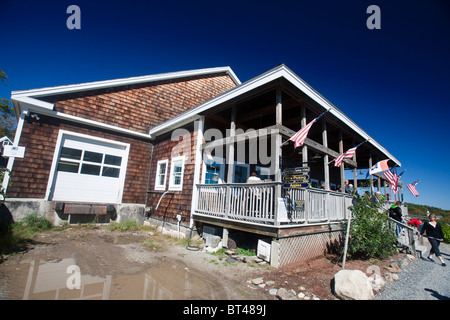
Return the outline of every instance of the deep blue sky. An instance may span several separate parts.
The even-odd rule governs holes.
[[[450,209],[449,139],[450,39],[450,4],[447,0],[383,1],[344,0],[336,1],[246,1],[79,1],[34,1],[0,0],[0,66],[9,76],[8,87],[0,85],[0,97],[10,98],[10,90],[18,90],[210,67],[230,66],[243,83],[281,63],[285,64],[334,104],[402,162],[401,170],[407,169],[402,179],[405,184],[421,178],[417,186],[420,196],[415,198],[404,188],[405,201]],[[374,4],[381,8],[381,30],[370,30],[366,27],[367,7]],[[73,3],[81,8],[81,30],[68,30],[66,9]]]

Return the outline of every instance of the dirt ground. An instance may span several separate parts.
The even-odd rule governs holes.
[[[304,289],[306,294],[313,295],[322,300],[332,300],[336,299],[331,290],[331,282],[335,273],[341,270],[341,260],[335,256],[322,257],[285,266],[278,269],[269,266],[254,263],[230,262],[200,250],[190,250],[163,237],[147,231],[127,232],[110,231],[103,229],[69,228],[65,230],[39,234],[25,251],[9,256],[0,264],[0,299],[134,299],[195,300],[200,299],[217,300],[277,300],[276,296],[268,293],[271,288],[293,289],[297,294],[301,285]],[[374,261],[346,261],[346,269],[358,269],[366,272],[367,268]],[[250,280],[260,277],[272,283],[263,287],[252,284]],[[390,261],[375,261],[381,267],[387,265]]]

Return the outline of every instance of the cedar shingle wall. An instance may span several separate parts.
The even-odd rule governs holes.
[[[148,198],[147,202],[147,206],[151,206],[155,209],[164,191],[154,191],[157,166],[157,161],[169,159],[166,184],[166,191],[170,191],[161,200],[158,210],[155,210],[152,217],[174,222],[177,221],[176,214],[182,214],[182,223],[187,224],[189,220],[189,216],[191,208],[191,203],[193,188],[195,164],[196,133],[192,126],[184,128],[187,130],[180,141],[172,141],[170,135],[164,135],[155,141],[153,153],[153,159],[151,167]],[[173,191],[169,190],[169,184],[171,159],[180,155],[185,155],[185,163],[183,185],[182,191]],[[179,209],[181,205],[182,209]]]
[[[178,115],[235,87],[234,82],[226,73],[210,75],[201,76],[135,85],[126,86],[48,97],[42,100],[54,103],[56,111],[148,134],[150,128]],[[145,203],[151,157],[152,144],[116,133],[40,115],[39,123],[25,121],[19,145],[26,147],[25,158],[15,160],[11,176],[11,185],[8,189],[7,196],[11,198],[44,198],[47,186],[59,129],[82,133],[107,139],[130,143],[130,150],[122,203]],[[173,203],[185,206],[190,205],[190,194],[179,193],[173,198]],[[191,188],[192,182],[189,177],[193,170],[193,165],[186,164],[183,192]],[[153,167],[159,158],[152,162]]]
[[[235,85],[229,76],[225,74],[201,76],[168,81],[126,86],[115,88],[105,89],[60,96],[54,96],[45,100],[55,104],[55,110],[72,115],[97,121],[148,134],[149,129],[205,102],[220,94],[232,89]]]
[[[25,157],[22,159],[16,157],[11,176],[11,184],[7,192],[7,196],[11,198],[36,198],[43,199],[45,195],[59,131],[60,129],[130,144],[130,150],[128,162],[122,202],[125,203],[145,203],[146,189],[148,181],[148,177],[152,147],[151,143],[134,139],[114,133],[96,129],[91,127],[75,124],[65,121],[61,121],[51,117],[40,115],[40,122],[33,122],[25,121],[20,142],[20,146],[26,146]]]

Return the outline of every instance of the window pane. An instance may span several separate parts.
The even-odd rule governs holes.
[[[120,170],[119,168],[107,167],[103,167],[102,174],[102,176],[118,178],[120,174]]]
[[[83,161],[86,161],[100,163],[102,162],[103,155],[102,153],[98,153],[87,151],[85,151],[83,159]]]
[[[113,165],[120,166],[122,158],[117,156],[109,155],[105,155],[105,158],[104,163],[109,165]]]
[[[84,174],[95,175],[99,175],[101,166],[87,164],[83,164],[81,169],[81,173]]]
[[[61,158],[67,158],[76,160],[80,160],[81,158],[82,150],[75,149],[71,148],[63,147],[61,150]]]
[[[63,161],[59,161],[58,164],[57,170],[59,171],[75,173],[78,173],[79,164],[77,163],[67,162]]]
[[[219,182],[220,172],[220,164],[215,163],[217,162],[212,162],[214,163],[207,164],[206,168],[205,183],[208,184],[216,184]]]

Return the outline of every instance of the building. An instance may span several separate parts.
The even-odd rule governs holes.
[[[219,233],[225,246],[231,230],[240,230],[256,235],[268,245],[271,264],[278,266],[323,253],[324,247],[342,236],[342,222],[348,216],[352,198],[339,190],[344,186],[344,169],[353,170],[357,185],[356,170],[370,167],[379,160],[390,159],[391,166],[401,166],[400,162],[349,118],[283,64],[242,84],[230,68],[215,68],[12,92],[13,107],[19,120],[14,145],[26,147],[25,158],[10,158],[8,164],[11,174],[3,182],[8,197],[7,206],[16,217],[36,210],[57,221],[82,221],[94,217],[102,222],[130,219],[147,220],[180,227],[207,226],[208,232]],[[309,188],[283,188],[283,172],[290,168],[307,168]],[[303,146],[297,149],[287,140],[301,128],[323,113],[321,118],[313,125]],[[363,142],[352,159],[345,159],[339,168],[329,163],[345,151]],[[258,183],[245,183],[251,171],[256,171],[261,179]],[[324,183],[325,190],[318,189]]]

